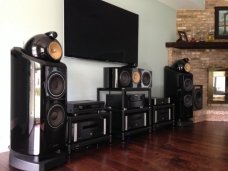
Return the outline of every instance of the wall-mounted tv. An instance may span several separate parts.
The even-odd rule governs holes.
[[[100,0],[64,0],[64,52],[66,57],[72,57],[89,59],[124,63],[129,65],[133,65],[137,66],[138,62],[138,25],[139,19],[138,15],[134,13]]]

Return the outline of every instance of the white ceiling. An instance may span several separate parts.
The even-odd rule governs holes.
[[[205,0],[157,0],[175,9],[192,9],[194,10],[205,9]]]

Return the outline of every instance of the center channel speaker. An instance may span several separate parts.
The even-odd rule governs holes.
[[[148,88],[152,87],[152,71],[147,70],[145,69],[129,67],[105,67],[104,70],[104,88]]]
[[[175,119],[178,120],[180,119],[183,120],[190,118],[192,118],[193,114],[193,99],[192,95],[193,89],[193,76],[191,73],[185,72],[179,72],[168,66],[166,66],[164,70],[164,93],[165,97],[170,97],[172,103],[176,104],[175,105]]]
[[[13,48],[11,51],[11,146],[10,146],[13,156],[10,160],[10,164],[16,167],[19,167],[18,163],[20,163],[21,169],[27,169],[36,170],[40,165],[35,168],[30,168],[44,159],[51,158],[52,154],[65,148],[66,115],[66,110],[67,94],[66,90],[67,86],[67,69],[64,63],[58,62],[59,63],[43,60],[26,54],[23,48]],[[32,160],[28,161],[28,157],[32,157]],[[55,161],[54,165],[60,161]],[[24,167],[22,167],[24,163]]]

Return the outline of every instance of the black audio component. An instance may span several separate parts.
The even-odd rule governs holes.
[[[104,103],[105,105],[104,101],[99,101],[87,100],[83,100],[81,101],[68,101],[67,104],[67,113],[72,115],[76,115],[85,113],[89,114],[90,113],[95,113],[99,110],[104,109]]]
[[[113,134],[120,133],[124,131],[125,132],[133,130],[136,130],[140,128],[147,127],[148,125],[148,113],[146,110],[138,111],[140,112],[129,111],[123,116],[122,113],[122,112],[115,110],[113,110],[112,113],[112,130]],[[125,117],[123,118],[121,117]]]
[[[203,86],[201,85],[194,85],[193,88],[193,108],[194,112],[195,110],[199,110],[203,108]]]
[[[107,126],[109,125],[109,113],[103,111],[102,113],[98,114],[91,114],[90,116],[84,117],[76,117],[71,120],[75,122],[72,125],[72,138],[73,142],[81,141],[84,140],[101,136],[106,135],[108,134],[108,130],[109,131]]]
[[[152,71],[147,70],[145,69],[130,67],[106,67],[108,68],[104,68],[104,88],[148,88],[152,86]]]
[[[174,104],[163,104],[159,105],[152,105],[151,111],[152,115],[152,121],[153,129],[161,128],[164,127],[169,126],[173,126],[174,122]]]
[[[124,96],[125,95],[119,94],[107,94],[106,97],[106,106],[109,107],[120,109],[125,108],[130,109],[139,108],[143,108],[145,105],[145,94],[128,94]]]
[[[41,167],[49,167],[65,162],[63,155],[58,157],[60,151],[65,149],[66,116],[67,83],[67,70],[66,65],[60,62],[56,63],[47,61],[27,55],[23,49],[19,48],[13,48],[11,51],[11,127],[11,133],[10,146],[11,150],[10,155],[10,164],[15,167],[21,169],[26,169],[35,170]],[[21,164],[17,165],[19,161]],[[54,163],[51,162],[53,159]]]
[[[151,105],[157,105],[170,104],[170,97],[152,97],[151,100]]]
[[[170,97],[172,103],[176,104],[175,105],[175,119],[178,123],[180,119],[181,120],[188,120],[193,117],[193,99],[192,95],[193,87],[193,76],[191,73],[185,72],[180,72],[175,70],[170,67],[166,66],[164,70],[164,93],[165,97]]]
[[[110,112],[103,109],[104,110],[99,110],[96,112],[87,114],[79,115],[74,115],[68,116],[68,130],[67,128],[68,135],[67,140],[68,138],[67,144],[69,154],[72,150],[76,150],[81,148],[82,147],[93,144],[98,143],[102,141],[107,141],[111,142],[111,121],[112,117]]]

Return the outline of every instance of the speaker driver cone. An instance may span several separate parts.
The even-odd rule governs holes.
[[[142,82],[145,86],[149,86],[149,85],[151,81],[151,76],[148,72],[144,72],[142,76]]]
[[[57,104],[55,105],[53,105],[48,112],[47,118],[48,122],[48,123],[52,128],[56,128],[60,126],[60,125],[64,123],[65,117],[65,111],[63,107],[61,105]]]
[[[121,85],[121,86],[125,87],[129,86],[129,85],[131,81],[130,73],[127,71],[121,71],[120,76],[118,77],[120,77],[119,81]]]
[[[132,75],[132,81],[137,84],[139,83],[141,78],[139,72],[138,71],[134,71]]]
[[[60,59],[62,56],[62,49],[59,43],[55,41],[53,41],[49,44],[48,48],[48,52],[51,57],[55,60],[60,60]]]
[[[193,84],[192,79],[185,79],[183,84],[185,84],[183,86],[185,91],[191,91],[193,87]]]
[[[48,92],[54,97],[61,97],[65,91],[65,80],[62,75],[58,73],[55,73],[51,75],[48,80]]]
[[[192,100],[193,102],[192,95],[185,95],[184,98],[184,106],[187,107],[191,107],[192,105]]]

